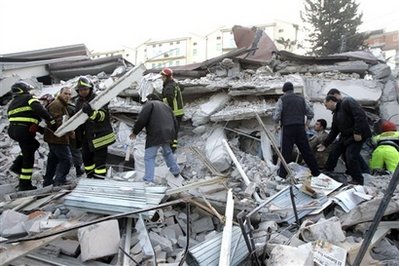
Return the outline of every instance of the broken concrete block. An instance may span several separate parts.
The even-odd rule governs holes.
[[[1,214],[0,219],[0,235],[4,237],[8,237],[13,236],[22,235],[26,234],[26,230],[24,229],[23,222],[27,221],[28,220],[28,216],[13,210],[6,210]]]
[[[118,250],[120,239],[119,225],[117,220],[109,220],[111,221],[106,221],[82,228],[78,230],[78,238],[81,248],[81,259],[83,262],[91,259],[95,259],[115,254],[119,251]]]
[[[183,235],[183,232],[178,224],[172,224],[174,225],[170,225],[162,229],[161,234],[164,237],[170,240],[173,244],[177,244],[177,240],[180,235]]]
[[[60,249],[63,254],[70,256],[74,256],[77,254],[79,247],[79,242],[75,240],[65,239],[56,239],[49,244]]]
[[[213,222],[211,217],[207,216],[193,222],[192,231],[195,233],[199,233],[211,231],[215,229]]]
[[[372,221],[379,206],[381,202],[382,198],[376,198],[369,201],[364,202],[352,209],[350,213],[345,213],[341,216],[339,218],[341,222],[343,228],[351,226],[360,223],[368,221]],[[384,215],[388,215],[399,211],[399,202],[395,201],[390,201],[385,211]]]
[[[338,217],[333,217],[327,220],[319,221],[318,223],[306,226],[300,229],[300,233],[303,240],[310,242],[318,240],[326,240],[326,241],[334,244],[345,240],[345,236],[342,230],[340,221]]]
[[[162,247],[162,250],[164,250],[168,252],[171,252],[173,247],[172,248],[172,243],[169,239],[162,237],[157,234],[153,232],[149,232],[149,237],[153,246],[157,246],[158,245]]]
[[[272,266],[314,266],[313,259],[313,255],[310,250],[293,247],[282,245],[278,245],[272,250],[270,258],[267,263],[267,265]]]

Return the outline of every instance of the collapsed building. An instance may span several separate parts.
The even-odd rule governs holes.
[[[392,180],[398,179],[398,170],[391,176],[365,175],[365,186],[348,186],[324,175],[313,179],[311,185],[316,194],[308,195],[298,188],[310,173],[307,167],[294,162],[289,165],[293,176],[285,181],[277,177],[276,153],[274,149],[279,137],[272,129],[271,113],[286,81],[292,81],[296,93],[302,94],[312,102],[316,119],[325,118],[331,126],[331,113],[324,108],[323,101],[329,89],[337,88],[344,94],[355,98],[367,112],[371,126],[380,118],[389,119],[399,125],[397,81],[382,58],[377,58],[369,52],[351,52],[323,57],[300,56],[284,51],[277,52],[274,45],[265,33],[237,26],[234,31],[238,49],[201,63],[172,68],[183,91],[185,112],[176,155],[185,179],[173,177],[162,162],[158,162],[156,170],[157,185],[148,187],[142,181],[145,134],[140,134],[135,143],[131,143],[128,137],[141,106],[140,100],[154,90],[160,90],[159,69],[146,70],[117,59],[118,64],[101,73],[95,72],[105,67],[93,63],[93,72],[86,72],[79,61],[75,63],[76,69],[71,71],[71,64],[59,62],[52,69],[55,76],[60,75],[55,84],[43,86],[39,84],[38,96],[55,92],[65,85],[73,86],[80,74],[90,75],[100,91],[118,91],[117,95],[109,96],[109,106],[119,141],[110,147],[109,175],[106,180],[77,179],[71,174],[73,184],[63,187],[48,187],[28,192],[15,192],[17,177],[7,171],[19,150],[7,135],[6,108],[2,108],[0,193],[2,202],[0,262],[6,265],[183,265],[299,265],[353,265],[359,262],[357,255],[363,251],[367,236],[374,224],[379,225],[367,248],[362,264],[378,263],[396,265],[399,257],[397,233],[398,194],[392,190]],[[36,160],[37,174],[34,181],[40,186],[48,150],[44,144],[39,150]],[[20,77],[11,76],[0,81],[1,89],[9,86]],[[384,202],[383,220],[374,218]],[[64,127],[71,126],[80,119],[78,113]]]

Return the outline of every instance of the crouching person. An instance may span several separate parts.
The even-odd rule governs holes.
[[[162,149],[162,155],[171,173],[176,177],[180,175],[180,169],[177,164],[170,145],[173,141],[175,139],[177,127],[177,122],[172,110],[167,104],[163,103],[159,97],[154,94],[151,94],[147,96],[148,101],[144,104],[142,109],[138,116],[134,126],[133,131],[130,137],[133,141],[135,139],[137,134],[144,128],[146,129],[146,139],[144,160],[145,166],[145,170],[144,181],[149,182],[154,182],[155,159],[160,146]]]

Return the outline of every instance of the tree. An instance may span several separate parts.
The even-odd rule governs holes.
[[[364,48],[364,41],[368,37],[364,34],[357,32],[358,28],[362,23],[362,13],[358,13],[358,4],[353,0],[305,0],[303,13],[301,12],[301,20],[312,27],[311,29],[307,28],[305,29],[310,32],[306,41],[309,41],[311,45],[312,54],[319,56],[323,56],[336,53],[348,51],[355,51]]]

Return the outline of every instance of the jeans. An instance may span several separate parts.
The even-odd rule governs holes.
[[[70,149],[72,156],[72,163],[76,170],[76,174],[78,175],[82,175],[84,172],[83,168],[82,167],[83,163],[82,154],[81,150],[78,148],[74,148],[70,147]]]
[[[49,144],[50,152],[49,152],[47,164],[46,173],[44,177],[44,181],[43,186],[47,186],[52,184],[59,185],[66,183],[66,177],[71,167],[71,162],[72,158],[70,150],[69,145],[61,144]],[[54,174],[56,179],[53,181]]]
[[[160,145],[154,146],[146,148],[144,157],[145,169],[144,181],[154,182],[155,159],[159,148],[160,146],[162,149],[162,154],[167,166],[172,174],[176,176],[180,173],[180,169],[176,162],[175,158],[170,147],[170,144],[162,144]]]

